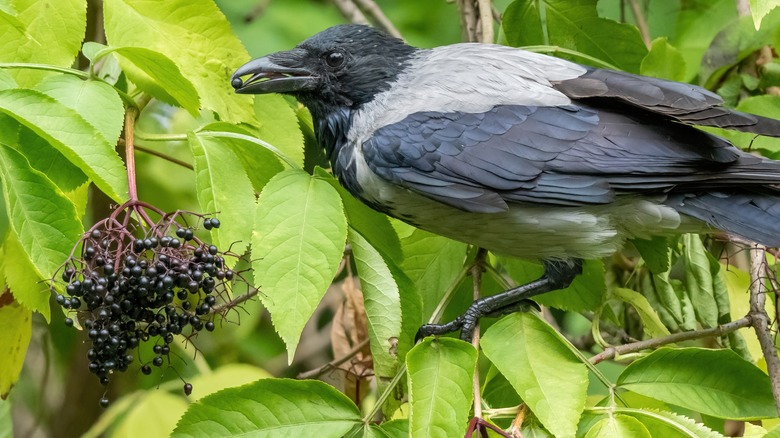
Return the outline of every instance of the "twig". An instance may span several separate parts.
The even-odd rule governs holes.
[[[312,370],[300,373],[297,377],[299,379],[312,379],[318,377],[325,372],[331,369],[338,368],[338,366],[348,361],[364,348],[369,343],[369,339],[367,338],[357,344],[348,352],[343,356]]]
[[[354,0],[362,10],[373,18],[379,26],[383,28],[388,34],[398,38],[402,38],[401,34],[379,7],[374,0]]]
[[[612,359],[619,355],[650,349],[673,343],[703,338],[713,336],[722,336],[735,331],[752,325],[753,316],[751,314],[740,319],[714,327],[706,329],[676,333],[669,336],[609,347],[599,354],[592,356],[589,360],[592,364],[596,364],[606,360]]]
[[[189,169],[194,171],[194,166],[191,164],[171,156],[167,155],[155,150],[138,145],[135,145],[135,149],[142,152],[152,155],[156,156],[170,162]]]
[[[765,309],[766,295],[766,288],[763,279],[762,272],[766,263],[765,252],[762,246],[758,245],[753,249],[750,274],[751,279],[750,292],[750,309],[749,316],[753,327],[756,333],[765,360],[777,411],[780,415],[780,360],[770,328],[770,319]]]
[[[481,296],[481,288],[482,276],[486,259],[487,251],[482,248],[478,248],[474,262],[471,268],[471,272],[473,284],[473,298],[476,302]],[[475,367],[473,379],[474,409],[474,418],[478,419],[482,418],[482,405],[478,367]],[[479,322],[476,323],[472,337],[472,344],[477,351],[479,351],[480,331]]]
[[[361,24],[369,24],[368,20],[352,0],[333,0],[333,2],[340,11],[345,18],[352,23]]]
[[[636,25],[639,30],[642,39],[647,48],[650,49],[651,45],[651,41],[650,36],[649,27],[645,17],[638,0],[627,0],[630,6],[636,23]]]
[[[211,313],[218,313],[227,308],[232,308],[242,303],[247,301],[255,296],[259,293],[259,288],[251,288],[249,291],[236,297],[230,301],[211,307]]]
[[[252,22],[262,15],[267,8],[271,0],[259,0],[252,8],[244,17],[244,23],[250,23]]]
[[[466,41],[473,42],[478,42],[476,25],[477,21],[477,12],[474,6],[473,0],[457,0],[458,9],[460,10],[461,23]]]
[[[522,438],[521,430],[525,417],[527,414],[527,406],[524,402],[517,408],[517,413],[510,426],[509,432],[513,438]]]
[[[494,43],[493,13],[491,0],[477,0],[478,4],[478,10],[481,29],[480,42],[485,43]]]

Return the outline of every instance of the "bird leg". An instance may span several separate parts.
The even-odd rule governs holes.
[[[448,323],[442,324],[428,324],[421,326],[415,338],[419,339],[432,335],[441,335],[461,329],[460,339],[469,342],[480,317],[497,317],[519,311],[525,311],[536,305],[528,298],[544,293],[568,287],[577,275],[582,273],[582,260],[578,259],[557,260],[543,261],[544,273],[539,279],[495,295],[484,297],[474,301],[464,313]]]

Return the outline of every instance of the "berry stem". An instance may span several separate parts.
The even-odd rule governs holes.
[[[136,170],[134,152],[135,152],[134,143],[134,128],[135,118],[137,113],[135,108],[128,108],[125,115],[125,150],[127,171],[128,183],[128,193],[130,201],[138,201],[137,187],[136,182]]]

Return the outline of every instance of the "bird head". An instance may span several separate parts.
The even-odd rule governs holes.
[[[379,30],[363,25],[340,25],[325,30],[307,39],[291,50],[274,53],[251,61],[240,67],[232,77],[232,84],[237,93],[248,94],[280,93],[292,95],[309,108],[315,116],[327,114],[329,109],[344,108],[356,109],[370,101],[379,93],[388,89],[417,49]]]

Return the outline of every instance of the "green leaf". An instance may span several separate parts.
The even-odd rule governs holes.
[[[46,140],[24,125],[19,125],[15,120],[10,121],[19,127],[19,137],[17,142],[7,144],[18,150],[28,161],[32,168],[42,173],[64,192],[72,191],[87,182],[88,178],[78,166],[67,159],[60,151],[56,149]]]
[[[669,331],[663,324],[659,318],[658,314],[653,310],[650,304],[644,296],[637,292],[629,289],[621,288],[614,288],[611,292],[614,297],[631,305],[637,312],[642,322],[643,328],[646,334],[650,337],[657,337],[670,335]]]
[[[574,436],[580,416],[585,406],[588,377],[587,368],[560,339],[558,334],[546,323],[533,313],[517,313],[501,319],[486,331],[481,341],[483,352],[513,386],[522,399],[545,427],[557,437]]]
[[[691,301],[698,322],[706,328],[718,326],[718,310],[714,295],[713,282],[713,276],[710,270],[710,263],[705,249],[699,235],[686,233],[683,237],[683,264],[685,272],[685,281],[686,291]]]
[[[360,412],[351,400],[327,384],[317,381],[301,381],[286,379],[265,379],[237,388],[226,389],[210,395],[191,405],[179,422],[172,435],[173,438],[219,437],[301,437],[316,436],[331,437],[342,436],[361,422]]]
[[[634,438],[651,437],[650,433],[646,427],[638,420],[629,416],[621,415],[615,415],[603,419],[591,428],[585,436],[585,438],[622,438],[629,437]]]
[[[17,18],[15,10],[11,4],[0,2],[0,22],[3,22],[7,25],[11,26],[16,29],[18,33],[26,36],[31,39],[33,37],[29,34],[28,34],[25,28],[25,24],[23,23]]]
[[[476,365],[477,353],[473,346],[465,342],[449,338],[432,339],[428,338],[413,348],[407,355],[409,386],[409,398],[411,406],[410,421],[411,437],[448,437],[459,436],[466,428],[473,395],[472,391],[473,377]]]
[[[748,272],[739,269],[731,265],[720,265],[727,285],[729,294],[730,310],[732,319],[739,319],[750,312],[749,288],[752,281]],[[751,357],[758,358],[763,356],[762,350],[759,342],[754,330],[750,327],[738,331],[744,338],[746,343],[746,347]],[[775,310],[772,300],[768,300],[766,304],[766,309],[769,314],[774,314]]]
[[[0,26],[0,62],[14,62],[47,64],[62,67],[70,67],[78,53],[86,30],[86,18],[87,0],[64,0],[55,2],[36,0],[14,0],[13,4],[17,12],[16,17],[25,27],[26,33],[21,31],[15,26]],[[12,74],[21,87],[29,87],[38,82],[46,73],[40,71],[16,70]]]
[[[197,401],[213,393],[227,388],[240,386],[254,382],[258,380],[273,377],[268,372],[255,366],[239,363],[229,363],[218,368],[208,373],[200,374],[190,381],[193,387],[192,392],[187,398],[192,401]]]
[[[11,415],[11,402],[7,400],[0,399],[0,438],[13,438],[13,423]]]
[[[200,137],[210,137],[219,139],[223,144],[229,146],[240,160],[244,170],[249,177],[256,192],[260,192],[265,185],[273,176],[282,171],[284,167],[274,152],[248,140],[254,135],[238,126],[222,122],[215,122],[202,127],[196,134]],[[241,138],[213,135],[219,131],[240,134]]]
[[[565,289],[541,295],[535,299],[541,304],[565,310],[577,311],[594,310],[600,307],[606,297],[606,290],[605,269],[604,262],[600,260],[587,260],[583,266],[583,273],[575,278],[571,285]]]
[[[297,116],[284,97],[278,94],[255,95],[254,108],[256,117],[262,124],[258,130],[257,137],[273,145],[296,163],[303,167],[304,155],[304,143],[303,136],[299,127]]]
[[[16,300],[30,310],[40,312],[49,323],[51,316],[50,298],[51,293],[38,269],[32,262],[19,240],[18,236],[11,230],[5,236],[3,247],[4,254],[16,254],[16,257],[4,257],[2,264],[4,276],[8,286],[14,294]]]
[[[511,46],[553,45],[578,51],[595,57],[627,71],[639,73],[640,64],[647,52],[638,30],[633,26],[598,17],[595,0],[516,0],[507,8],[502,21],[507,40]]]
[[[670,269],[670,245],[668,237],[656,236],[649,240],[643,239],[633,239],[631,242],[639,252],[645,262],[652,273],[659,274],[666,272]]]
[[[674,437],[689,438],[723,438],[723,436],[704,425],[682,415],[670,412],[653,409],[630,409],[622,408],[619,410],[622,414],[631,416],[642,422],[653,437],[661,437],[670,438]]]
[[[189,132],[188,137],[194,161],[197,196],[200,207],[203,212],[217,214],[223,226],[211,231],[214,244],[223,249],[230,248],[233,253],[242,254],[247,250],[251,236],[255,206],[255,193],[251,182],[238,157],[220,138],[200,136]]]
[[[36,86],[37,90],[57,100],[60,104],[74,110],[102,134],[104,139],[110,144],[115,144],[119,138],[124,122],[124,109],[122,101],[114,88],[102,81],[88,80],[82,80],[70,75],[57,75],[48,77]]]
[[[681,3],[681,10],[677,18],[676,28],[671,43],[675,46],[685,59],[686,71],[685,82],[691,81],[698,74],[703,56],[712,41],[721,29],[737,18],[737,11],[733,0],[688,0]]]
[[[119,63],[127,77],[141,89],[158,99],[169,104],[180,106],[194,116],[199,115],[200,101],[199,94],[191,80],[184,76],[177,65],[163,53],[141,47],[126,47],[108,47],[99,51],[95,56],[98,59],[111,53],[118,55]]]
[[[50,278],[68,256],[79,236],[83,231],[74,206],[57,187],[42,174],[30,168],[28,162],[14,149],[0,146],[0,174],[4,182],[4,195],[11,226],[18,237],[25,254],[34,265],[41,278]]]
[[[660,37],[653,40],[650,50],[641,63],[640,68],[640,74],[650,76],[677,81],[684,81],[686,69],[685,60],[678,50],[670,44],[668,42],[666,37]]]
[[[443,295],[457,277],[465,260],[467,249],[467,245],[423,230],[407,227],[408,233],[402,236],[401,243],[404,254],[403,261],[401,265],[403,270],[415,284],[423,303],[423,317],[426,319],[432,315]]]
[[[274,326],[287,345],[288,359],[292,359],[301,331],[329,286],[338,268],[342,255],[347,234],[347,226],[342,204],[338,193],[326,182],[311,176],[300,170],[287,170],[276,175],[265,187],[259,197],[252,240],[253,264],[256,286],[261,289],[260,299],[272,315]]]
[[[0,112],[9,115],[47,141],[74,164],[81,168],[97,187],[115,201],[122,202],[127,199],[127,179],[124,165],[113,147],[98,131],[76,112],[44,94],[33,90],[13,89],[0,92]]]
[[[776,0],[750,0],[750,8],[755,30],[759,30],[761,27],[761,23],[764,17],[770,13],[776,7],[780,6],[780,2]]]
[[[151,2],[143,0],[106,0],[104,4],[105,30],[109,45],[117,47],[128,46],[142,47],[162,53],[173,61],[182,73],[198,90],[202,106],[219,114],[220,120],[236,123],[243,122],[256,123],[252,109],[252,97],[237,95],[230,84],[230,77],[237,67],[249,60],[249,56],[238,39],[232,34],[229,23],[212,0],[178,0],[162,2]]]
[[[27,349],[31,339],[32,323],[32,315],[30,310],[9,298],[7,294],[0,294],[0,333],[4,333],[0,338],[0,399],[6,399],[11,388],[17,380],[22,369]]]
[[[374,359],[374,367],[376,374],[379,378],[392,378],[397,371],[399,362],[397,352],[397,344],[402,330],[402,318],[399,288],[387,263],[377,251],[357,232],[351,227],[348,232],[348,238],[353,254],[361,285],[367,318],[371,352]]]
[[[112,436],[119,438],[169,436],[176,426],[177,422],[187,409],[187,404],[182,398],[163,391],[148,391],[144,397],[140,398],[118,424]]]
[[[329,182],[339,193],[344,204],[346,215],[350,226],[360,233],[367,241],[385,257],[397,264],[401,264],[404,259],[399,238],[388,217],[354,198],[332,175],[320,167],[315,167],[315,175]]]
[[[662,348],[629,365],[620,376],[617,383],[621,387],[669,403],[677,405],[715,417],[745,420],[777,416],[768,376],[752,364],[742,359],[731,350],[712,350],[697,348],[674,349]]]
[[[11,88],[17,88],[18,86],[8,70],[0,69],[0,90],[3,90]]]

